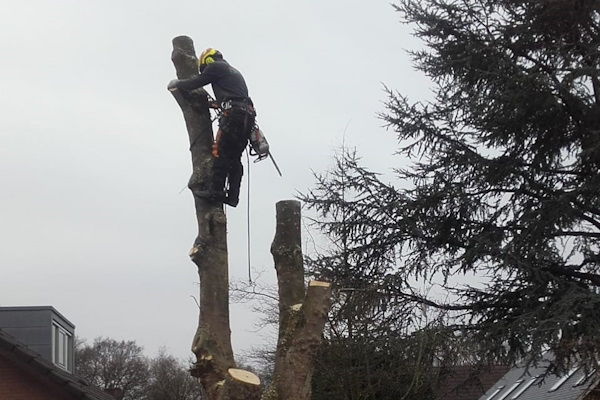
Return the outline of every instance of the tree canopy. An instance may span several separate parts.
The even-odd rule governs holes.
[[[145,388],[150,377],[147,358],[143,354],[143,348],[134,341],[119,341],[109,338],[97,337],[91,346],[82,341],[76,345],[75,360],[76,373],[94,385],[104,390],[116,389],[122,391],[123,400],[130,400],[142,398],[145,393]]]
[[[143,355],[143,348],[134,341],[118,341],[111,338],[97,337],[90,346],[81,340],[77,341],[75,352],[75,365],[77,374],[99,388],[117,393],[120,400],[198,400],[202,398],[201,387],[198,383],[188,372],[189,366],[172,356],[162,349],[157,356],[151,359]]]
[[[388,89],[389,98],[381,117],[398,136],[398,155],[408,164],[395,169],[398,180],[390,183],[361,165],[359,157],[352,151],[337,156],[337,168],[317,176],[316,188],[301,197],[316,212],[319,226],[336,244],[329,253],[313,259],[313,271],[324,278],[345,277],[343,285],[384,294],[387,302],[417,302],[453,313],[455,330],[475,335],[482,357],[507,362],[525,358],[533,362],[549,349],[556,355],[555,369],[565,368],[572,361],[595,364],[600,348],[600,197],[600,73],[600,1],[435,0],[419,1],[402,0],[394,6],[426,46],[410,53],[416,68],[432,79],[432,100],[413,103],[400,93]],[[443,291],[434,296],[414,289],[415,280],[435,282]]]

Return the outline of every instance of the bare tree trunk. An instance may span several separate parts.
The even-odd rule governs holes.
[[[198,224],[198,235],[190,252],[190,258],[197,265],[200,279],[200,313],[198,327],[192,343],[192,350],[196,356],[196,361],[190,373],[199,379],[208,400],[257,400],[261,398],[260,380],[250,372],[236,369],[230,339],[228,283],[228,261],[226,227],[226,218],[221,205],[194,196],[196,216]],[[274,380],[269,390],[262,395],[264,399],[296,400],[310,398],[310,383],[314,366],[314,359],[329,308],[330,284],[323,282],[311,282],[305,295],[300,230],[300,203],[296,201],[282,201],[277,204],[277,231],[271,248],[278,276],[280,299],[280,327]],[[171,92],[182,110],[188,131],[193,170],[188,186],[196,186],[201,190],[208,190],[213,160],[212,153],[213,134],[206,90],[198,89],[190,93],[183,93],[177,90]],[[197,75],[197,60],[192,40],[184,35],[173,39],[172,59],[179,79],[187,79]]]
[[[300,205],[299,201],[282,201],[277,203],[277,227],[275,237],[271,247],[277,273],[279,288],[279,333],[275,359],[273,380],[268,390],[262,397],[266,400],[308,400],[311,396],[311,382],[316,352],[322,340],[322,332],[329,312],[331,290],[329,282],[309,281],[308,289],[304,292],[304,273],[301,248]]]
[[[199,378],[209,399],[216,399],[221,382],[225,380],[229,368],[235,367],[230,337],[228,284],[228,261],[226,227],[226,219],[222,206],[194,196],[195,207],[198,226],[198,235],[190,252],[190,258],[197,266],[200,279],[200,309],[199,324],[191,347],[197,359],[191,373]],[[208,105],[207,92],[201,88],[190,93],[185,94],[177,90],[172,93],[182,110],[188,131],[193,170],[188,186],[196,185],[202,188],[208,188],[213,158],[211,154],[213,139],[212,125]],[[190,37],[181,36],[173,39],[173,48],[172,59],[179,79],[188,79],[198,74],[194,46]]]

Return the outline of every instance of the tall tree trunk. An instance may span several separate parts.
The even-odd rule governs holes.
[[[226,218],[221,205],[194,196],[196,216],[198,224],[198,235],[190,252],[190,258],[197,265],[200,279],[200,313],[198,327],[192,343],[192,350],[196,356],[196,361],[190,373],[198,378],[204,389],[207,400],[256,400],[260,399],[305,400],[310,399],[310,386],[316,350],[321,341],[321,334],[329,308],[330,284],[325,282],[310,282],[305,294],[300,231],[300,203],[296,201],[282,201],[277,204],[277,228],[271,251],[273,255],[279,283],[280,303],[280,326],[274,380],[268,391],[261,393],[260,380],[250,372],[236,369],[230,340],[228,285],[228,261],[226,227]],[[213,134],[206,90],[198,89],[186,94],[177,90],[171,92],[182,110],[188,131],[193,170],[188,186],[208,190],[213,160],[212,153]],[[197,60],[192,40],[184,35],[173,39],[172,59],[179,79],[187,79],[197,75]]]
[[[190,252],[190,259],[197,265],[200,281],[200,312],[198,328],[192,343],[192,350],[196,356],[197,360],[192,370],[192,375],[199,377],[209,399],[217,398],[217,392],[221,382],[226,378],[228,369],[235,366],[230,336],[228,284],[228,261],[226,227],[226,218],[221,205],[194,196],[195,209],[199,232]],[[202,88],[189,93],[184,93],[177,90],[172,92],[183,112],[189,137],[193,171],[188,186],[196,185],[201,188],[208,188],[213,158],[211,153],[213,141],[212,124],[208,104],[207,92]],[[173,39],[172,60],[179,79],[187,79],[198,75],[197,60],[192,40],[188,37],[182,36]]]

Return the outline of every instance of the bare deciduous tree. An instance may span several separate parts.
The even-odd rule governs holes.
[[[119,341],[109,338],[97,337],[91,345],[87,345],[83,342],[78,342],[75,354],[75,361],[76,373],[94,385],[104,390],[119,389],[123,395],[122,400],[137,400],[144,397],[149,376],[148,360],[143,354],[143,348],[132,341]]]
[[[147,391],[146,400],[198,400],[202,399],[201,388],[187,370],[187,366],[173,356],[168,354],[162,349],[156,358],[151,360],[149,369],[150,375],[150,380],[148,384]]]

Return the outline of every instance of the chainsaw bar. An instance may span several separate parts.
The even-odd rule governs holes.
[[[268,155],[277,171],[282,178],[282,174],[274,158],[273,157],[273,156],[269,151]]]

